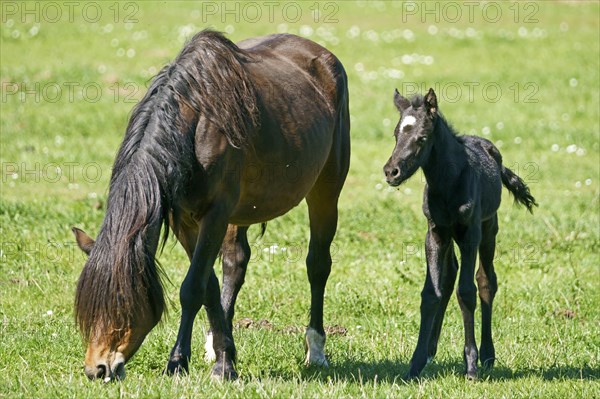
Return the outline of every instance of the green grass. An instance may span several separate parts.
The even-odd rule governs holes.
[[[254,15],[239,2],[239,13],[206,15],[213,3],[180,2],[167,6],[162,2],[100,3],[102,15],[97,23],[91,9],[82,16],[82,6],[75,7],[72,21],[66,5],[58,2],[63,17],[56,23],[46,3],[24,3],[2,2],[1,72],[0,328],[0,397],[478,397],[600,398],[599,111],[599,5],[595,2],[503,3],[498,22],[482,15],[484,2],[475,6],[472,24],[465,5],[459,22],[439,1],[440,23],[433,14],[411,15],[403,2],[361,2],[319,2],[320,15],[310,13],[315,2],[295,3],[303,13],[299,22],[278,3],[270,20],[268,8],[258,1],[263,16],[253,24]],[[179,314],[178,289],[188,266],[184,252],[176,243],[169,244],[160,259],[173,284],[166,285],[170,311],[128,365],[126,381],[109,385],[88,381],[82,370],[84,347],[73,320],[73,301],[76,281],[86,259],[75,246],[69,227],[77,225],[95,236],[102,221],[110,169],[133,105],[145,91],[149,78],[178,52],[186,36],[207,26],[227,31],[234,40],[279,31],[301,33],[328,46],[345,64],[350,80],[353,148],[351,171],[341,198],[335,261],[326,292],[325,325],[341,327],[328,337],[326,349],[331,365],[328,370],[303,367],[302,329],[308,321],[309,289],[303,261],[308,233],[305,204],[270,224],[264,238],[251,240],[255,254],[236,311],[236,319],[268,320],[269,325],[235,328],[240,379],[233,383],[216,383],[209,380],[210,366],[202,361],[205,315],[197,319],[190,376],[172,379],[161,375],[177,331]],[[501,209],[496,265],[499,281],[493,324],[498,365],[474,383],[462,377],[462,323],[455,299],[450,302],[436,361],[425,369],[419,382],[402,381],[418,336],[420,290],[425,276],[423,245],[426,224],[420,210],[423,179],[420,172],[398,190],[387,189],[381,170],[393,147],[392,131],[398,117],[391,100],[394,87],[408,89],[415,86],[437,88],[442,111],[461,133],[484,135],[500,146],[506,164],[523,176],[541,205],[533,216],[514,206],[506,191]],[[274,244],[296,250],[269,255],[265,250]],[[131,11],[137,22],[124,21]],[[497,96],[490,90],[499,87],[503,92]],[[24,7],[35,10],[24,17]]]

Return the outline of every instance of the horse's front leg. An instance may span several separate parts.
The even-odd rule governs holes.
[[[435,353],[445,309],[452,290],[456,273],[453,262],[454,255],[451,234],[447,229],[434,227],[430,224],[426,239],[427,276],[421,294],[420,316],[421,316],[418,342],[410,362],[409,370],[405,378],[410,379],[418,377],[428,361]]]
[[[232,332],[235,303],[239,292],[244,282],[247,265],[251,255],[251,250],[247,238],[247,233],[248,227],[229,225],[221,248],[223,272],[223,284],[221,296],[221,302],[228,327]],[[209,331],[206,338],[205,351],[205,360],[212,361],[216,360],[216,355],[213,348],[213,332]]]
[[[171,352],[166,372],[170,374],[188,371],[188,363],[191,356],[191,339],[194,320],[203,303],[206,309],[213,334],[213,345],[217,360],[211,375],[224,378],[235,378],[236,374],[233,365],[235,354],[235,349],[231,332],[225,320],[220,300],[218,281],[214,273],[213,266],[227,229],[228,210],[224,203],[213,205],[199,223],[198,238],[193,254],[190,267],[179,292],[182,311],[180,326],[176,342]]]
[[[474,314],[476,306],[476,302],[477,290],[474,281],[474,274],[477,251],[479,247],[481,239],[481,223],[475,223],[467,229],[459,241],[457,240],[461,255],[461,264],[459,276],[459,283],[457,289],[457,296],[463,319],[465,338],[464,353],[464,357],[466,368],[466,374],[469,379],[477,379],[477,373],[478,352],[474,332]]]

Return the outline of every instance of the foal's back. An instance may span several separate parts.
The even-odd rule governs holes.
[[[494,214],[500,205],[500,200],[502,193],[502,156],[500,152],[492,142],[481,137],[475,136],[464,136],[460,138],[464,145],[468,163],[470,168],[474,171],[479,183],[479,193],[481,196],[481,218],[485,220]]]
[[[475,173],[476,178],[479,182],[479,190],[481,198],[482,219],[486,219],[494,214],[500,204],[502,189],[501,170],[502,172],[502,158],[500,153],[493,143],[486,139],[476,136],[465,136],[461,137],[467,156],[469,166]]]

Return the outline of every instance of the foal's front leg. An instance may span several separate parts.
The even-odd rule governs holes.
[[[497,291],[497,279],[493,263],[496,241],[496,236],[498,229],[497,215],[494,215],[492,218],[482,223],[482,239],[479,248],[480,266],[477,272],[476,276],[481,304],[482,326],[482,331],[480,351],[480,355],[481,363],[484,368],[489,368],[493,367],[495,360],[495,350],[492,337],[492,306],[495,295]]]
[[[206,214],[200,223],[198,238],[193,254],[190,267],[180,290],[180,300],[182,308],[182,315],[178,335],[165,371],[170,374],[188,371],[188,364],[191,354],[191,339],[194,320],[203,303],[206,307],[208,316],[214,336],[213,346],[217,355],[217,361],[211,374],[216,377],[227,378],[235,378],[236,374],[233,365],[235,354],[235,349],[232,336],[225,320],[220,300],[218,281],[214,273],[213,266],[227,228],[227,213],[224,205],[215,205]]]
[[[476,306],[476,302],[477,290],[474,281],[474,272],[477,252],[481,239],[481,232],[480,223],[470,226],[457,242],[461,253],[461,264],[459,278],[459,283],[457,289],[457,296],[463,319],[465,337],[464,354],[464,358],[466,366],[466,374],[469,379],[477,379],[477,373],[478,352],[474,332],[474,313]]]
[[[437,341],[443,318],[443,312],[451,294],[456,273],[454,269],[448,270],[454,266],[451,262],[453,255],[451,233],[446,229],[434,227],[430,224],[426,239],[427,273],[425,283],[421,295],[421,318],[419,334],[417,345],[412,357],[406,379],[417,378],[428,361],[433,346],[437,347]]]

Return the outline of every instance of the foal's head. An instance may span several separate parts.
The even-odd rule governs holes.
[[[397,186],[413,175],[426,161],[431,151],[433,141],[432,137],[438,115],[437,98],[432,88],[424,97],[416,96],[409,100],[404,97],[396,90],[394,96],[394,102],[401,115],[394,133],[397,142],[390,158],[384,167],[387,182],[392,186]]]

